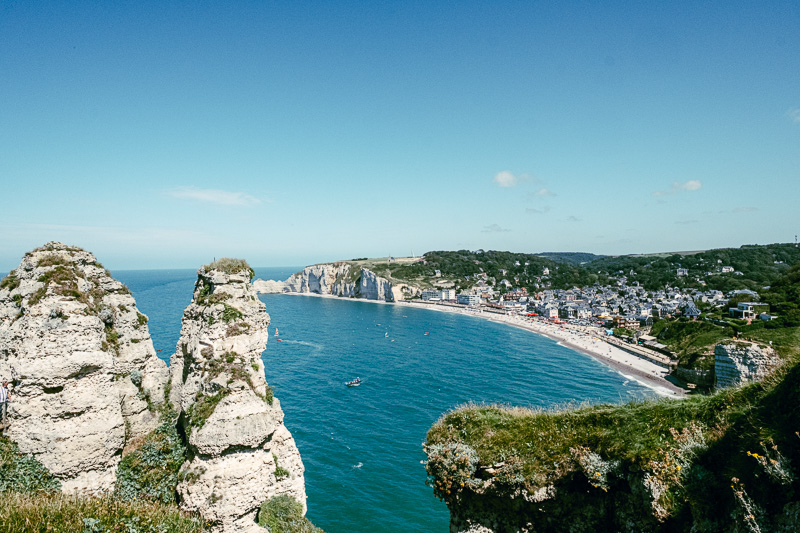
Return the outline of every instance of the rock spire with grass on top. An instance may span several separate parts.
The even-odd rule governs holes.
[[[261,355],[267,344],[270,319],[252,286],[253,271],[245,261],[223,258],[199,269],[192,302],[185,310],[180,339],[171,361],[171,401],[180,411],[179,424],[187,439],[190,459],[182,466],[178,488],[182,509],[200,513],[214,532],[263,531],[254,521],[262,503],[277,495],[288,494],[305,507],[304,467],[292,436],[283,424],[283,413],[266,380]]]

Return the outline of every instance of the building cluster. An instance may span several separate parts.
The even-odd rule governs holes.
[[[512,314],[534,314],[552,320],[579,321],[602,323],[608,326],[636,329],[652,325],[653,319],[680,316],[695,318],[700,316],[699,301],[721,309],[733,297],[737,296],[755,300],[759,296],[753,291],[733,291],[727,294],[717,290],[706,290],[671,288],[655,291],[648,291],[635,282],[629,285],[626,276],[620,276],[615,285],[595,286],[563,290],[557,289],[539,290],[531,294],[524,288],[512,288],[501,293],[484,282],[480,282],[470,290],[456,294],[455,289],[427,289],[422,292],[422,300],[488,308]],[[747,302],[728,310],[731,317],[748,319],[761,318],[765,320],[772,318],[764,312],[768,310],[768,304]],[[508,287],[501,282],[497,286]]]

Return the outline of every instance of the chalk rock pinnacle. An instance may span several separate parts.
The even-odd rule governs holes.
[[[159,424],[155,407],[163,402],[168,374],[166,364],[157,358],[147,326],[147,318],[138,311],[129,290],[100,265],[91,253],[56,242],[51,242],[25,255],[20,265],[0,282],[0,377],[13,380],[10,425],[6,432],[24,454],[32,454],[61,481],[64,490],[108,491],[114,487],[115,471],[126,443],[149,432]]]
[[[263,502],[277,495],[289,494],[305,506],[304,467],[292,436],[283,424],[284,415],[266,380],[261,355],[266,346],[270,319],[250,282],[253,272],[243,260],[223,259],[199,269],[192,303],[185,309],[180,340],[171,361],[171,400],[181,411],[179,422],[188,439],[189,458],[181,470],[178,491],[183,509],[198,512],[209,522],[214,532],[265,531],[255,524],[256,513]]]

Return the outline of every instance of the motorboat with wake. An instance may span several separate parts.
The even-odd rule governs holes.
[[[362,380],[361,381],[360,377],[356,377],[356,378],[348,382],[344,382],[347,387],[353,387],[358,386],[360,385]]]

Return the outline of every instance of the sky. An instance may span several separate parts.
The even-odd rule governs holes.
[[[0,272],[15,268],[25,252],[52,240],[86,248],[111,269],[193,268],[221,256],[243,257],[256,266],[292,266],[359,257],[407,256],[431,250],[488,249],[520,252],[575,251],[616,254],[691,250],[793,241],[800,225],[800,2],[495,1],[309,2],[94,2],[84,1],[46,2],[5,0],[0,11]]]

